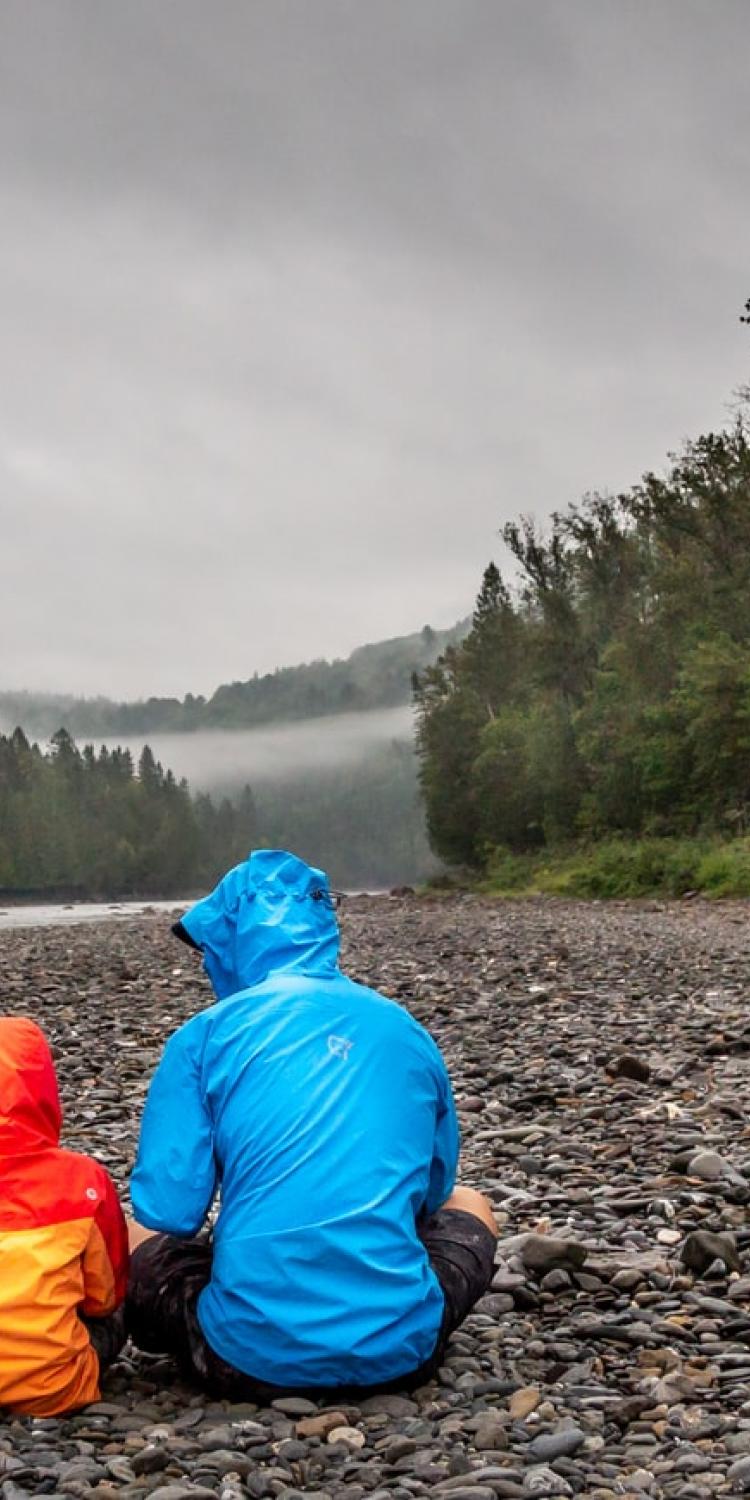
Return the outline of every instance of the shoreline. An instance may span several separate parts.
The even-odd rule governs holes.
[[[750,1228],[750,1027],[747,1022],[746,905],[732,902],[508,900],[450,897],[345,900],[341,915],[343,971],[403,1005],[433,1034],[449,1065],[462,1133],[460,1179],[488,1193],[502,1226],[492,1287],[450,1343],[438,1379],[416,1392],[341,1406],[357,1446],[308,1439],[294,1403],[235,1408],[185,1386],[169,1361],[127,1349],[105,1379],[101,1406],[36,1427],[0,1415],[0,1444],[25,1493],[72,1494],[80,1500],[119,1490],[127,1500],[143,1500],[155,1489],[220,1496],[233,1472],[236,1500],[282,1500],[289,1493],[363,1500],[374,1490],[385,1500],[428,1500],[431,1494],[489,1500],[535,1493],[601,1497],[646,1493],[658,1500],[705,1500],[731,1491],[750,1450]],[[167,1036],[212,999],[198,958],[172,939],[166,912],[145,912],[78,926],[3,932],[3,1011],[34,1017],[51,1041],[63,1102],[63,1144],[104,1160],[125,1200],[143,1100]]]
[[[440,1045],[452,1078],[462,1133],[461,1180],[489,1194],[502,1226],[493,1286],[452,1339],[437,1378],[416,1392],[336,1405],[357,1440],[329,1443],[305,1431],[321,1402],[233,1406],[186,1386],[169,1360],[127,1349],[103,1381],[102,1404],[37,1426],[0,1415],[4,1470],[24,1494],[44,1493],[96,1500],[117,1490],[128,1500],[226,1497],[232,1473],[232,1500],[276,1500],[307,1493],[332,1500],[430,1500],[507,1500],[536,1493],[586,1496],[651,1495],[656,1500],[706,1500],[735,1491],[750,1465],[750,1036],[745,903],[434,898],[355,899],[341,906],[342,970],[408,1008]],[[148,912],[74,927],[19,928],[3,933],[3,1010],[37,1020],[50,1039],[60,1081],[66,1146],[99,1157],[114,1176],[125,1202],[145,1092],[168,1034],[212,999],[199,958],[173,939],[166,913]]]

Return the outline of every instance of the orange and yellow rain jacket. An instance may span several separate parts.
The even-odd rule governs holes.
[[[108,1315],[123,1301],[127,1283],[128,1257],[126,1225],[113,1183],[103,1167],[85,1156],[59,1148],[61,1114],[56,1077],[49,1048],[40,1029],[30,1020],[0,1016],[0,1407],[24,1414],[53,1415],[88,1403],[99,1398],[99,1363],[80,1313],[93,1318]]]

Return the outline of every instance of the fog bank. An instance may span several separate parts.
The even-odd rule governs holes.
[[[156,758],[178,778],[186,777],[193,792],[223,790],[249,783],[252,787],[302,775],[306,772],[320,773],[350,767],[367,758],[369,754],[395,740],[411,742],[413,738],[413,712],[409,705],[387,710],[348,714],[242,730],[203,730],[190,733],[158,733],[137,737],[94,741],[97,747],[103,743],[112,748],[117,744],[131,751],[136,764],[146,738]]]

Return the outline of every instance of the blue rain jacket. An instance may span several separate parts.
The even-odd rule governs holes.
[[[454,1186],[459,1140],[450,1082],[439,1050],[424,1029],[393,1001],[344,977],[338,968],[338,929],[325,875],[282,851],[259,851],[235,869],[183,918],[183,926],[200,949],[219,1003],[193,1017],[170,1038],[148,1093],[131,1193],[135,1217],[148,1227],[188,1238],[200,1229],[217,1189],[221,1192],[211,1280],[198,1301],[198,1320],[211,1347],[237,1370],[282,1386],[371,1385],[410,1373],[433,1353],[443,1310],[442,1292],[414,1226],[419,1214],[436,1210]]]

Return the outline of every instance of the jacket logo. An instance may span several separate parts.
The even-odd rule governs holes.
[[[352,1041],[343,1037],[332,1034],[327,1039],[328,1050],[330,1054],[345,1061],[348,1059],[349,1053],[353,1045]]]

